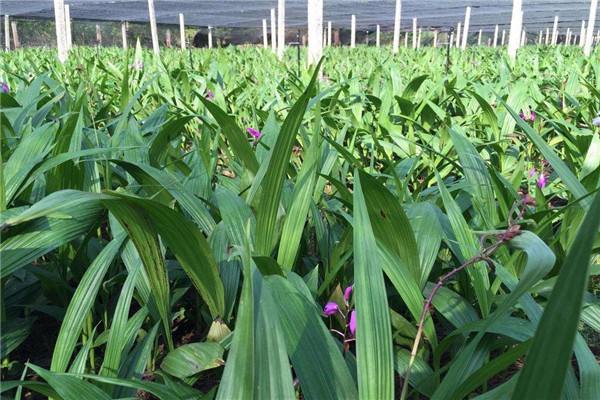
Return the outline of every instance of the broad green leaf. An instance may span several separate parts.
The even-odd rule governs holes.
[[[517,383],[513,397],[515,399],[527,399],[533,396],[540,396],[546,399],[559,399],[567,370],[569,365],[581,310],[583,295],[586,288],[593,242],[597,234],[600,223],[600,195],[597,194],[594,199],[562,266],[556,283],[543,315],[538,325],[531,349],[526,359],[525,365]],[[553,365],[549,370],[548,365]]]
[[[61,325],[57,340],[55,345],[50,368],[53,372],[65,372],[70,361],[78,339],[82,329],[95,300],[106,273],[117,255],[126,237],[122,236],[115,238],[108,244],[104,248],[88,268],[81,280],[72,298]],[[59,389],[55,388],[59,393]]]
[[[261,202],[257,211],[257,233],[256,250],[259,255],[269,256],[274,245],[277,214],[281,197],[283,182],[294,140],[301,124],[310,99],[314,90],[322,61],[322,59],[316,67],[312,77],[305,91],[290,110],[282,126],[268,164],[268,168],[262,184],[262,193]]]
[[[364,178],[355,170],[354,205],[354,296],[356,307],[356,333],[357,365],[359,396],[363,398],[374,399],[392,399],[394,395],[394,378],[391,327],[388,309],[388,305],[383,275],[378,257],[377,244],[367,208],[361,182]]]

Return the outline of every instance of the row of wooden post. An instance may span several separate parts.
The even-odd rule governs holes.
[[[323,0],[308,0],[308,63],[314,63],[321,58],[324,46],[331,46],[332,22],[328,22],[326,32],[323,27]],[[68,4],[64,4],[64,0],[54,0],[55,19],[58,55],[60,61],[64,63],[72,46],[70,9]],[[518,48],[526,44],[527,34],[523,24],[522,0],[514,0],[508,40],[508,54],[511,59],[515,59]],[[285,0],[278,0],[277,11],[271,8],[271,48],[281,60],[285,46]],[[594,40],[600,41],[600,31],[594,39],[594,29],[598,0],[590,0],[589,22],[582,21],[579,44],[583,49],[586,56],[590,55]],[[466,50],[470,25],[471,7],[466,7],[464,21],[458,22],[456,32],[451,33],[449,41],[457,47]],[[159,55],[160,51],[154,4],[154,0],[148,0],[148,7],[154,53]],[[400,39],[401,0],[396,0],[392,49],[393,54],[398,52]],[[548,27],[544,39],[543,30],[539,31],[538,44],[557,45],[559,33],[558,29],[559,17],[555,16],[551,35]],[[16,22],[9,23],[9,16],[5,15],[5,49],[10,51],[10,29],[12,24],[12,35],[15,48],[20,47]],[[417,18],[412,19],[412,48],[420,48],[422,31],[417,24]],[[180,12],[179,17],[180,40],[181,48],[186,49],[186,41],[184,16]],[[356,16],[352,14],[350,48],[356,47]],[[267,19],[262,19],[263,47],[268,48],[268,32]],[[565,44],[573,44],[576,38],[569,27],[565,36]],[[127,30],[126,23],[122,23],[123,48],[127,49]],[[497,47],[500,28],[496,24],[493,37],[493,47]],[[208,47],[212,49],[212,27],[208,26]],[[101,45],[102,39],[100,26],[96,25],[97,42]],[[376,46],[380,46],[380,26],[376,25]],[[438,32],[434,31],[433,46],[437,47]],[[481,45],[483,30],[479,29],[478,45]],[[501,42],[504,46],[506,33],[503,29]],[[408,31],[406,33],[404,46],[408,46]],[[170,31],[167,31],[167,43],[170,43]]]

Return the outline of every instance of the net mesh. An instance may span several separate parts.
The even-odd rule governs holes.
[[[184,13],[188,37],[195,37],[199,46],[206,44],[207,25],[214,27],[215,45],[250,43],[262,43],[262,19],[266,19],[270,28],[270,8],[277,8],[277,0],[244,1],[240,0],[154,0],[160,38],[163,45],[167,44],[167,30],[171,31],[171,43],[176,46],[179,37],[178,14]],[[150,45],[150,30],[148,24],[148,0],[64,0],[70,7],[74,43],[80,45],[94,45],[121,46],[121,21],[128,21],[128,36],[131,41],[139,37],[143,45]],[[402,30],[412,30],[412,17],[418,18],[419,28],[447,30],[463,20],[466,6],[472,6],[470,30],[472,35],[481,29],[488,35],[498,23],[501,29],[507,29],[510,23],[513,0],[402,0]],[[324,0],[324,21],[332,21],[334,29],[340,30],[342,41],[350,27],[351,14],[356,14],[357,40],[365,40],[366,32],[375,30],[375,26],[379,24],[384,35],[393,29],[395,0]],[[22,46],[55,46],[53,0],[0,0],[0,13],[9,15],[18,24],[19,38]],[[576,35],[580,32],[582,19],[587,21],[589,10],[589,0],[527,0],[524,5],[524,29],[533,37],[541,29],[551,28],[555,15],[559,15],[559,30],[564,34],[569,27]],[[286,0],[286,27],[288,40],[295,40],[297,30],[299,38],[305,32],[307,13],[307,0]],[[96,24],[102,33],[102,44],[96,40]],[[600,12],[595,25],[600,28]],[[3,44],[4,28],[0,34]]]

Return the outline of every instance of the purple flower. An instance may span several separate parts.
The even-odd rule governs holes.
[[[531,168],[529,171],[529,178],[531,178],[535,176],[537,172],[535,168]]]
[[[338,312],[339,310],[339,306],[334,302],[329,302],[324,306],[323,311],[324,315],[327,316],[331,316]]]
[[[519,114],[520,118],[525,121],[530,122],[534,122],[536,118],[536,113],[533,111],[529,111],[528,114],[525,114],[522,110]]]
[[[600,115],[598,116],[592,120],[592,124],[597,127],[600,127]]]
[[[5,93],[9,93],[10,89],[7,83],[5,82],[0,82],[0,92]]]
[[[547,184],[547,180],[546,176],[542,171],[539,176],[537,180],[537,186],[541,189],[543,189]]]
[[[354,310],[351,311],[350,316],[349,324],[348,324],[350,332],[353,335],[351,336],[355,336],[356,330],[356,311]]]
[[[205,98],[212,101],[214,98],[214,94],[211,90],[207,89],[205,94]]]
[[[262,134],[259,130],[249,127],[247,128],[246,129],[247,133],[248,133],[253,137],[254,137],[256,141],[259,140],[262,135]]]
[[[347,287],[346,288],[344,291],[344,299],[346,303],[348,303],[353,290],[353,286],[351,285]]]

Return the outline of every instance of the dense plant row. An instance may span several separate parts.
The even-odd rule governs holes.
[[[443,49],[404,50],[395,58],[381,48],[328,49],[320,71],[297,66],[293,50],[282,64],[268,51],[253,48],[182,52],[165,50],[159,60],[140,50],[75,48],[65,66],[58,64],[52,51],[34,49],[2,54],[0,207],[2,308],[2,394],[22,398],[27,392],[58,399],[158,398],[163,399],[313,398],[364,399],[419,398],[448,399],[552,398],[591,399],[600,392],[600,301],[598,297],[600,188],[600,62],[583,58],[579,48],[525,48],[520,50],[517,65],[510,65],[499,49],[475,48],[447,55]]]

